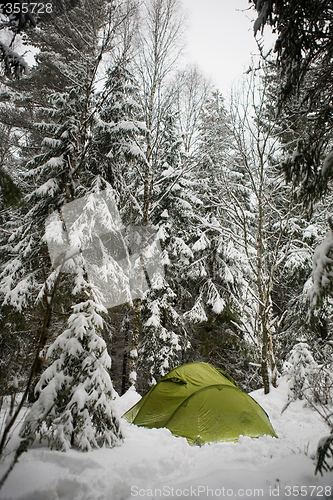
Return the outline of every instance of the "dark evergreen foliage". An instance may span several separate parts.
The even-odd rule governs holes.
[[[333,464],[329,464],[329,459],[333,459],[333,434],[329,435],[321,440],[318,446],[317,453],[317,463],[315,473],[321,472],[320,473],[322,476],[324,472],[329,472],[333,470]]]
[[[332,177],[332,168],[327,168],[324,173],[321,169],[325,158],[332,148],[333,106],[333,81],[331,68],[333,63],[333,9],[331,0],[299,0],[295,1],[269,0],[251,0],[259,14],[254,26],[255,33],[269,23],[278,35],[274,50],[277,56],[277,66],[279,78],[278,89],[278,109],[283,118],[288,117],[291,128],[299,137],[292,153],[282,165],[288,181],[297,186],[299,199],[309,206],[326,191],[327,180]],[[307,131],[304,135],[304,125]]]

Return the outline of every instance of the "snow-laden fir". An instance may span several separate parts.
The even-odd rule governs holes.
[[[43,373],[41,378],[36,387],[37,400],[28,412],[20,434],[22,439],[46,441],[51,448],[66,451],[72,446],[85,451],[104,445],[113,446],[120,443],[122,437],[119,425],[119,419],[114,407],[114,393],[109,373],[111,360],[106,350],[106,344],[99,334],[103,327],[103,321],[101,314],[106,312],[104,307],[95,303],[93,297],[74,306],[72,315],[68,318],[68,327],[55,341],[48,349],[46,359],[51,363]],[[85,292],[88,293],[89,287],[85,287]]]

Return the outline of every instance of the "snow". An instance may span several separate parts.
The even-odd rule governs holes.
[[[111,122],[108,126],[109,130],[113,132],[124,131],[138,132],[139,131],[138,127],[142,128],[142,122],[136,122],[124,120],[120,121],[121,122],[115,123]],[[144,125],[144,130],[146,130],[146,128]]]
[[[3,301],[3,305],[9,304],[16,308],[18,311],[22,311],[22,309],[26,306],[27,302],[27,298],[30,290],[34,288],[34,280],[32,275],[28,275],[28,276],[20,281],[14,288],[10,289],[11,279],[8,277],[2,281],[4,282],[3,290],[6,291],[5,296]]]
[[[140,158],[144,158],[144,154],[141,149],[140,147],[135,144],[131,144],[128,149],[129,149],[130,154],[132,155]]]
[[[45,233],[41,241],[43,241],[50,245],[54,244],[55,245],[64,246],[64,237],[63,222],[60,218],[59,213],[55,212],[49,215],[45,223]],[[52,255],[51,258],[52,260]]]
[[[175,169],[171,166],[170,166],[166,163],[162,166],[165,168],[162,172],[161,175],[164,177],[169,177],[173,175],[175,171]]]
[[[226,263],[225,266],[225,271],[224,278],[227,283],[231,283],[231,285],[234,281],[234,278],[232,273],[228,265]]]
[[[269,415],[273,426],[279,438],[264,436],[257,439],[242,436],[237,443],[211,443],[201,447],[189,446],[185,438],[176,438],[166,429],[149,429],[134,426],[122,419],[124,443],[111,449],[106,447],[85,453],[72,449],[66,452],[53,451],[41,445],[36,445],[22,456],[0,492],[0,500],[117,500],[179,498],[209,498],[293,498],[297,496],[307,499],[319,499],[332,498],[333,484],[333,474],[315,475],[315,454],[319,440],[329,433],[328,428],[316,411],[306,406],[303,400],[292,401],[281,415],[281,410],[287,403],[288,382],[282,376],[278,388],[265,395],[261,389],[250,394],[260,403]],[[115,403],[118,411],[121,415],[141,398],[132,387],[124,396],[116,398]],[[7,468],[11,457],[7,456],[4,463],[0,464],[1,476]],[[11,443],[18,443],[15,435]],[[303,495],[297,495],[297,489],[301,490]]]
[[[152,316],[146,321],[145,326],[148,327],[150,326],[157,327],[160,325],[160,319],[158,315],[154,314],[152,314]]]
[[[181,238],[176,237],[175,239],[174,237],[174,246],[177,252],[185,256],[186,257],[193,257],[193,254],[191,250]]]
[[[60,167],[62,166],[64,162],[64,158],[63,155],[58,156],[60,157],[53,157],[40,167],[42,170],[42,168],[44,169],[49,167],[54,168]]]
[[[221,298],[217,289],[213,282],[209,280],[208,285],[208,296],[207,303],[211,305],[213,310],[216,314],[220,314],[223,310],[226,304],[224,300]]]
[[[213,311],[217,314],[219,314],[224,310],[225,306],[226,305],[224,300],[220,297],[218,297],[214,303],[212,307]]]
[[[330,285],[333,274],[332,268],[333,264],[333,260],[331,257],[333,246],[333,232],[330,230],[327,234],[324,240],[316,249],[313,256],[313,270],[312,274],[313,280],[313,288],[309,290],[309,294],[313,307],[317,304],[318,299],[322,293],[322,291]]]
[[[53,197],[55,192],[58,190],[58,184],[56,180],[54,179],[49,179],[47,182],[42,185],[37,189],[35,191],[36,196],[42,197],[48,194],[49,196]]]
[[[186,312],[183,316],[190,321],[194,323],[198,323],[202,322],[207,321],[207,317],[203,306],[201,298],[199,298],[199,299],[194,305],[190,311]]]
[[[51,148],[55,148],[60,146],[61,145],[61,141],[57,139],[48,137],[45,137],[42,142],[42,146],[47,146]]]
[[[317,239],[319,236],[318,231],[319,227],[313,224],[310,224],[304,229],[303,234],[303,240],[315,238]]]
[[[193,247],[192,247],[194,251],[199,251],[204,250],[207,248],[209,248],[210,244],[208,239],[203,232],[198,240],[194,243]]]

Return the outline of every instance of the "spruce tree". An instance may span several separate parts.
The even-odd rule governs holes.
[[[95,94],[94,83],[102,55],[111,48],[120,20],[126,18],[127,13],[117,11],[118,4],[109,4],[103,1],[94,4],[94,9],[83,0],[76,8],[59,17],[55,23],[33,33],[33,41],[41,48],[36,73],[46,74],[46,67],[52,68],[55,77],[52,87],[59,86],[50,97],[45,118],[38,126],[44,134],[42,149],[26,166],[25,179],[28,185],[25,203],[17,213],[17,218],[7,241],[7,258],[1,274],[1,291],[3,304],[17,309],[21,314],[34,309],[39,317],[35,354],[22,399],[13,417],[5,428],[1,444],[1,452],[11,426],[31,389],[33,380],[42,368],[40,354],[50,339],[50,333],[55,334],[57,329],[52,317],[57,300],[61,302],[62,321],[76,298],[71,297],[68,291],[76,293],[74,279],[78,271],[75,265],[71,273],[64,274],[64,260],[50,259],[48,244],[51,232],[54,239],[60,238],[64,227],[62,209],[89,192],[93,188],[100,189],[101,185],[89,168],[93,131],[99,106]],[[41,82],[44,103],[47,97],[48,79]],[[117,417],[111,413],[110,418],[115,424],[109,432],[117,431]],[[104,386],[106,399],[111,396],[110,381]],[[86,330],[87,337],[98,332],[91,324]],[[102,26],[106,27],[104,34],[100,31]],[[102,301],[101,294],[97,294],[98,300]],[[93,228],[89,228],[88,234],[93,233]],[[94,379],[92,370],[89,374]],[[77,304],[85,302],[80,299]],[[91,420],[92,429],[95,423]]]
[[[161,141],[158,162],[156,158],[156,173],[155,188],[152,192],[152,206],[150,218],[153,227],[158,228],[157,237],[160,243],[161,250],[160,261],[162,265],[163,273],[156,273],[151,280],[151,289],[147,290],[142,303],[142,335],[139,345],[139,357],[140,375],[143,380],[149,378],[149,382],[153,383],[161,376],[182,362],[189,345],[188,333],[182,316],[187,293],[184,286],[184,281],[191,251],[187,244],[189,242],[190,222],[196,220],[192,205],[195,200],[191,178],[184,171],[182,147],[182,142],[176,124],[176,113],[170,113],[161,124]]]
[[[205,361],[211,362],[230,372],[245,388],[247,383],[244,371],[252,372],[247,360],[248,338],[242,325],[249,324],[250,309],[246,295],[248,284],[248,270],[245,262],[243,249],[239,243],[238,227],[236,222],[230,215],[222,201],[226,198],[226,187],[233,185],[233,194],[244,209],[247,205],[246,178],[237,162],[237,158],[233,156],[233,140],[230,128],[230,120],[222,95],[217,91],[213,91],[207,98],[200,114],[199,130],[200,134],[195,156],[192,160],[195,165],[191,174],[196,180],[195,191],[202,204],[198,206],[198,215],[190,246],[193,255],[188,273],[189,287],[193,292],[193,300],[189,303],[185,316],[192,325],[194,338],[193,343]]]
[[[122,438],[119,426],[119,420],[115,416],[115,409],[113,405],[114,393],[109,373],[111,360],[106,350],[106,345],[101,336],[103,325],[102,315],[108,311],[96,301],[90,284],[82,281],[80,285],[83,300],[72,307],[73,311],[68,320],[67,328],[48,349],[46,359],[50,364],[43,373],[36,387],[37,400],[30,410],[20,434],[24,440],[31,441],[36,439],[47,440],[49,447],[64,451],[73,446],[85,451],[104,445],[113,446],[119,443]]]

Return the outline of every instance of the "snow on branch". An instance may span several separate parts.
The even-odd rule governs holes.
[[[313,280],[313,284],[308,293],[312,308],[316,307],[319,301],[326,293],[332,289],[333,271],[333,232],[331,227],[323,242],[316,248],[313,258],[313,271],[312,276]]]
[[[199,323],[207,321],[207,317],[203,306],[201,298],[199,298],[191,310],[185,313],[184,314],[184,318],[188,319],[190,322],[195,323]]]

